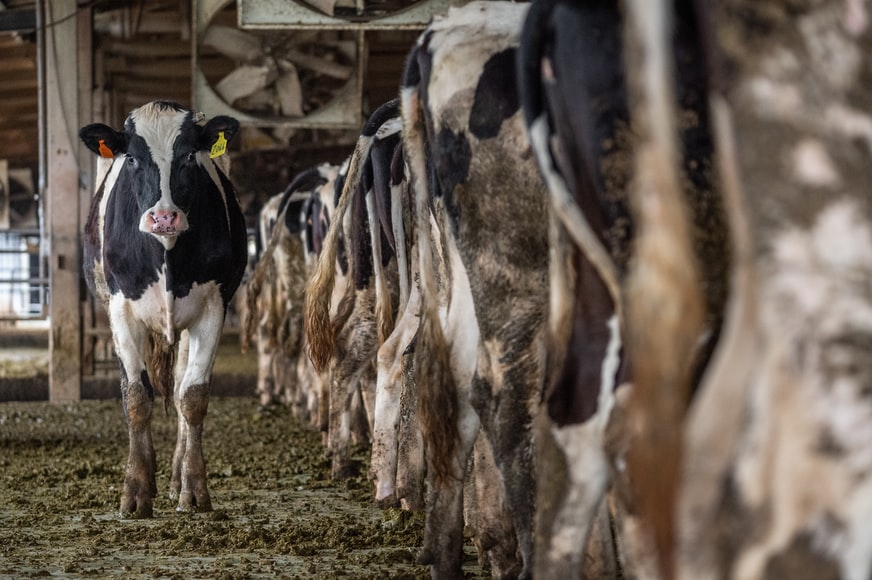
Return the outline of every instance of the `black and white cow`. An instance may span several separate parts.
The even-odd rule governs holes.
[[[261,404],[265,405],[282,401],[292,406],[296,417],[303,418],[308,413],[309,385],[301,383],[297,370],[303,344],[302,320],[305,286],[308,279],[307,256],[313,226],[319,218],[311,215],[311,211],[321,211],[319,189],[328,184],[331,192],[338,168],[325,163],[298,173],[284,191],[272,197],[262,208],[259,217],[260,238],[264,249],[253,271],[246,290],[247,314],[244,320],[244,336],[256,338],[258,354],[258,391]]]
[[[725,328],[713,364],[688,414],[678,517],[680,528],[677,571],[680,578],[823,578],[864,579],[872,577],[872,396],[872,209],[869,186],[872,181],[872,85],[869,81],[872,34],[868,2],[810,2],[770,15],[760,6],[726,1],[709,5],[707,39],[717,48],[711,106],[724,191],[735,246],[733,283]],[[648,20],[655,5],[636,8]]]
[[[336,218],[342,220],[347,216],[366,225],[369,241],[358,236],[347,241],[354,264],[369,266],[375,299],[355,300],[354,310],[370,308],[351,317],[375,322],[379,342],[356,346],[369,364],[373,354],[376,365],[376,382],[372,432],[371,476],[376,482],[376,501],[383,506],[400,504],[410,509],[419,509],[423,504],[423,448],[416,419],[414,382],[411,378],[409,348],[417,331],[420,302],[417,282],[417,250],[413,243],[412,202],[403,151],[398,100],[393,100],[379,108],[364,128],[358,152],[348,163],[355,163],[350,175],[360,175],[358,188],[348,190],[348,197],[341,197]],[[325,316],[326,297],[331,294],[331,285],[324,277],[318,276],[309,291],[313,320]],[[313,353],[330,348],[330,338],[313,326],[310,331]],[[337,230],[329,241],[331,255],[339,248],[341,231]],[[338,331],[335,317],[332,332]],[[326,256],[323,268],[330,267]],[[343,382],[341,373],[336,378]]]
[[[427,453],[428,503],[422,561],[431,564],[434,578],[460,578],[465,503],[474,505],[474,518],[467,518],[474,530],[480,558],[489,562],[494,577],[528,577],[532,574],[535,479],[532,422],[545,379],[548,251],[547,195],[525,132],[516,85],[515,62],[521,27],[528,5],[505,2],[472,2],[432,21],[409,54],[401,90],[404,146],[415,190],[422,321],[413,350],[419,414]],[[474,487],[464,498],[464,482],[471,459]]]
[[[630,566],[671,568],[676,481],[679,477],[682,420],[689,391],[695,387],[718,338],[727,293],[730,249],[722,202],[714,178],[712,138],[709,119],[706,53],[693,0],[666,2],[637,20],[636,3],[624,10],[610,1],[536,0],[525,24],[519,68],[522,94],[531,140],[551,195],[553,218],[550,326],[552,374],[545,398],[548,425],[539,435],[552,443],[567,470],[540,487],[540,497],[557,497],[538,520],[537,572],[577,577],[585,555],[567,539],[587,535],[615,470],[618,482],[627,482],[626,464],[634,499],[620,503],[632,516],[642,515],[651,528],[660,559],[632,554]],[[664,44],[658,53],[642,41],[641,29],[660,25]],[[632,435],[621,426],[627,396],[634,429]],[[626,541],[630,552],[641,543],[653,553],[651,541]],[[655,66],[660,85],[648,85]],[[620,457],[610,466],[613,451]]]
[[[113,158],[112,165],[93,198],[85,230],[84,269],[89,288],[108,310],[115,348],[121,363],[121,391],[129,432],[129,452],[120,507],[122,514],[151,517],[156,493],[155,452],[151,435],[151,419],[155,391],[174,400],[179,417],[169,496],[178,498],[178,510],[211,510],[202,445],[203,424],[208,405],[212,369],[228,303],[240,283],[246,264],[246,227],[233,184],[214,158],[223,155],[239,127],[237,120],[221,115],[206,122],[202,115],[172,102],[155,101],[131,111],[121,132],[102,124],[87,125],[79,133],[87,147],[102,157]]]
[[[307,290],[306,332],[310,356],[316,368],[330,372],[330,412],[328,432],[328,448],[333,461],[332,472],[335,478],[347,475],[351,469],[348,447],[351,425],[350,405],[359,395],[364,403],[371,433],[376,395],[376,352],[392,328],[397,299],[397,274],[385,275],[386,268],[396,273],[395,245],[390,212],[390,167],[395,149],[399,146],[401,122],[398,113],[399,102],[395,99],[380,106],[366,123],[349,162],[339,200],[317,269]],[[340,240],[344,240],[351,280],[334,314],[328,306],[336,291],[333,285]]]

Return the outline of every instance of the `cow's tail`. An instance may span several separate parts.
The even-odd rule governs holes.
[[[582,249],[586,259],[593,265],[606,287],[612,300],[618,320],[623,323],[623,301],[617,268],[606,247],[600,240],[579,206],[552,158],[549,123],[545,108],[545,96],[541,80],[540,64],[543,59],[543,48],[546,44],[545,34],[548,26],[547,21],[554,8],[555,0],[537,0],[531,6],[524,24],[524,41],[520,45],[517,63],[518,82],[526,89],[520,91],[521,101],[532,149],[548,189],[554,217],[565,230],[575,244]]]
[[[176,352],[175,346],[168,343],[165,335],[156,333],[151,335],[150,341],[151,353],[150,351],[148,370],[156,394],[163,397],[165,413],[169,411],[170,403],[173,397],[175,356]]]
[[[413,54],[410,58],[401,94],[402,104],[404,144],[414,189],[421,305],[420,325],[416,341],[414,362],[419,411],[433,480],[437,487],[455,471],[453,460],[459,435],[457,424],[458,410],[457,389],[451,370],[449,349],[439,320],[439,303],[433,258],[429,196],[423,132],[423,114],[417,86],[420,80]]]
[[[367,204],[367,212],[370,225],[370,232],[375,283],[375,291],[376,295],[375,312],[379,345],[383,344],[392,331],[394,323],[390,292],[388,288],[387,273],[382,262],[383,254],[381,241],[382,235],[373,197],[368,195]]]
[[[330,225],[314,271],[306,290],[304,322],[308,356],[318,372],[323,372],[333,354],[336,340],[336,326],[331,322],[330,305],[335,282],[335,270],[343,219],[358,186],[361,170],[368,155],[373,140],[372,136],[362,135],[358,140],[349,162],[349,168],[335,212],[335,216],[331,216]]]
[[[639,124],[641,139],[637,152],[637,184],[631,195],[633,213],[638,227],[634,259],[628,279],[627,299],[634,392],[630,407],[630,425],[634,426],[633,438],[628,453],[628,467],[642,516],[653,532],[663,578],[674,578],[675,516],[682,450],[682,428],[694,357],[703,326],[704,304],[700,289],[698,265],[692,243],[689,215],[680,185],[675,106],[669,79],[674,78],[669,50],[672,45],[666,15],[672,13],[664,1],[634,0],[629,2],[626,35],[629,58],[628,77],[643,79],[632,87],[635,91],[635,118],[644,120]],[[632,63],[632,57],[641,55],[645,58]]]
[[[402,142],[395,148],[390,170],[391,178],[391,222],[396,243],[396,250],[399,284],[399,297],[398,312],[403,312],[409,299],[410,291],[410,267],[408,251],[411,246],[406,234],[406,219],[413,215],[406,204],[408,203],[408,177],[405,167],[405,159]]]
[[[242,353],[247,352],[252,337],[256,336],[257,326],[259,319],[257,304],[263,290],[264,280],[275,279],[276,274],[274,264],[273,255],[278,244],[278,234],[279,228],[275,227],[269,241],[251,275],[246,290],[246,311],[243,319],[242,340]],[[276,220],[277,224],[284,223],[284,214],[287,210],[287,205]]]

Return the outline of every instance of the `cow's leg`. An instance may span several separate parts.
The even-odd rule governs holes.
[[[350,409],[353,393],[357,386],[357,380],[347,368],[353,364],[346,358],[338,361],[333,365],[330,373],[329,416],[327,435],[327,452],[331,460],[331,477],[335,479],[345,478],[352,475],[352,468],[348,451],[351,427],[350,423],[351,417]]]
[[[614,521],[611,514],[608,494],[600,503],[599,508],[592,524],[588,541],[584,549],[585,558],[582,573],[582,578],[596,578],[607,580],[629,577],[625,570],[619,571],[617,548],[614,535]]]
[[[376,493],[375,498],[379,505],[390,506],[396,504],[397,433],[399,425],[400,405],[400,393],[402,386],[402,364],[399,340],[399,333],[395,332],[379,350],[372,451],[370,473],[375,482]]]
[[[435,579],[453,579],[462,577],[463,531],[464,527],[463,514],[463,491],[466,468],[480,425],[478,416],[469,404],[465,404],[458,409],[458,439],[451,472],[438,483],[433,476],[433,469],[428,469],[428,498],[423,547],[418,559],[421,564],[431,564],[431,577]]]
[[[173,399],[177,414],[177,438],[172,463],[172,471],[169,492],[169,498],[177,501],[181,490],[181,464],[186,446],[188,430],[186,421],[182,420],[178,396],[187,366],[189,354],[189,334],[187,330],[181,333],[174,371],[174,384]]]
[[[396,500],[396,488],[398,441],[398,436],[401,408],[401,396],[404,383],[403,364],[403,353],[417,330],[417,317],[419,310],[419,292],[413,288],[406,308],[392,333],[378,351],[377,360],[378,365],[373,434],[371,473],[376,482],[376,501],[385,505],[393,504]]]
[[[584,553],[580,548],[586,545],[599,506],[603,499],[609,479],[609,469],[603,449],[602,429],[597,424],[599,420],[595,418],[583,424],[560,427],[553,426],[542,436],[550,438],[557,458],[555,463],[563,465],[566,489],[565,493],[555,498],[542,525],[546,533],[550,534],[550,542],[543,554],[539,555],[539,563],[555,571],[577,571],[581,569]]]
[[[374,399],[375,383],[374,369],[368,364],[357,384],[357,388],[352,392],[350,415],[351,421],[350,426],[351,442],[355,445],[369,445],[371,436],[371,424],[369,419],[372,407],[367,405],[367,399]]]
[[[472,296],[469,279],[453,238],[446,236],[447,244],[446,258],[450,263],[451,279],[450,306],[443,320],[437,322],[444,330],[444,344],[433,339],[428,328],[433,316],[433,309],[422,309],[422,325],[419,331],[419,342],[416,346],[416,375],[431,383],[421,386],[419,404],[422,414],[433,411],[423,401],[433,399],[433,394],[440,389],[454,390],[456,408],[456,437],[451,454],[439,447],[440,440],[428,434],[429,443],[427,450],[429,497],[424,537],[424,544],[419,561],[431,564],[432,578],[459,578],[462,572],[463,514],[463,485],[468,461],[481,425],[479,417],[471,405],[471,387],[478,357],[480,331]],[[427,369],[426,357],[438,361],[443,361],[442,349],[447,349],[449,369]],[[445,471],[438,478],[433,475],[440,471],[440,464]],[[428,259],[429,247],[420,253]],[[430,416],[425,423],[432,425],[434,417]],[[444,370],[450,370],[450,377],[443,374]],[[423,273],[425,260],[421,260]]]
[[[298,358],[298,368],[297,379],[304,387],[306,394],[306,416],[309,424],[314,427],[318,428],[318,424],[320,409],[320,389],[321,381],[319,377],[307,355],[301,352]]]
[[[275,387],[272,364],[274,356],[275,349],[268,344],[269,339],[264,334],[261,329],[258,329],[258,342],[257,346],[258,368],[257,390],[259,402],[261,406],[268,406],[275,402],[274,397]]]
[[[480,559],[488,561],[493,578],[517,578],[522,576],[522,563],[517,556],[518,552],[518,544],[510,511],[507,508],[502,476],[496,465],[491,444],[484,432],[480,432],[474,447],[472,477],[474,502],[466,502],[475,506],[474,512],[467,515],[466,521],[475,531],[475,543]]]
[[[325,447],[329,448],[328,436],[329,432],[330,403],[330,389],[332,382],[331,378],[333,373],[331,368],[317,374],[318,392],[318,415],[316,419],[316,424],[322,435],[322,443]]]
[[[281,325],[281,339],[279,343],[280,361],[276,375],[276,386],[275,390],[280,400],[290,407],[294,418],[301,419],[305,416],[304,394],[301,383],[297,380],[297,362],[300,352],[300,345],[301,341],[300,330],[301,319],[286,306],[283,316],[283,321]],[[282,292],[283,299],[288,304],[287,292]]]
[[[121,363],[121,387],[123,407],[128,426],[129,448],[120,506],[120,514],[138,517],[153,517],[153,500],[156,494],[155,467],[155,453],[151,433],[151,422],[154,399],[154,391],[146,369],[145,358],[148,347],[148,332],[144,327],[132,320],[125,301],[120,300],[110,302],[110,318],[115,347]]]
[[[304,421],[308,418],[308,410],[309,385],[305,378],[300,371],[300,359],[305,357],[301,350],[302,340],[301,332],[302,324],[302,317],[295,317],[289,324],[291,328],[291,337],[287,342],[291,346],[286,348],[286,361],[287,369],[285,381],[285,394],[291,405],[293,414],[296,419]]]
[[[371,370],[377,341],[375,321],[373,317],[375,293],[370,287],[356,291],[354,311],[346,323],[331,367],[328,436],[328,451],[332,458],[331,477],[338,478],[348,477],[353,471],[348,452],[351,426],[350,408],[354,391],[361,380],[367,380],[367,372]]]
[[[414,354],[410,349],[402,355],[402,367],[403,375],[400,399],[400,417],[397,458],[396,493],[403,509],[415,511],[424,509],[424,491],[425,471],[424,443],[417,412],[417,394],[414,376]]]
[[[493,529],[493,545],[489,554],[492,565],[498,570],[514,570],[517,563],[516,544],[524,565],[518,577],[530,578],[533,565],[533,522],[535,510],[535,478],[532,429],[533,411],[544,380],[544,356],[540,347],[542,332],[541,321],[543,317],[539,308],[532,305],[525,316],[523,304],[519,300],[514,308],[516,317],[511,326],[513,334],[499,339],[483,340],[479,355],[477,375],[473,383],[472,403],[482,420],[483,429],[491,446],[492,457],[487,454],[477,455],[478,460],[494,462],[494,472],[498,471],[501,477],[495,479],[492,485],[504,485],[505,506],[493,503],[492,510],[507,512],[514,525],[515,538]]]
[[[204,307],[204,314],[188,329],[189,353],[184,375],[176,395],[176,404],[179,415],[178,420],[185,422],[186,435],[183,448],[176,447],[177,455],[181,450],[181,456],[175,456],[173,462],[180,470],[172,476],[181,482],[177,510],[182,511],[211,511],[211,501],[207,486],[205,463],[202,447],[203,424],[208,408],[211,375],[216,349],[221,336],[224,316],[224,307],[219,295],[215,294]]]

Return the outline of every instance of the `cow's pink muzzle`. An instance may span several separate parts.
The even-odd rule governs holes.
[[[147,212],[146,221],[147,225],[151,232],[156,235],[173,236],[178,235],[183,230],[180,227],[182,222],[178,211],[162,210],[156,210]]]

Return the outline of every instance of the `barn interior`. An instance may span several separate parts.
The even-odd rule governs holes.
[[[231,145],[232,176],[253,237],[258,209],[269,197],[283,190],[295,173],[322,162],[340,163],[349,153],[364,121],[377,106],[396,96],[406,53],[431,16],[459,0],[0,0],[0,261],[0,350],[5,354],[0,376],[0,400],[45,399],[61,401],[117,395],[117,369],[105,314],[87,293],[81,272],[81,236],[94,186],[95,158],[77,139],[78,128],[99,121],[120,129],[129,110],[154,99],[169,99],[212,115],[225,113],[240,119],[243,129]],[[236,322],[231,313],[226,331],[229,350],[237,351]]]

